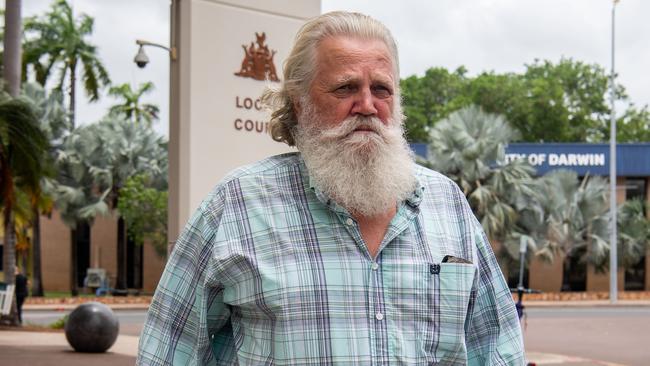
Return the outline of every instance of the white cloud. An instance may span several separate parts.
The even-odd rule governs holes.
[[[322,11],[341,10],[353,10],[368,14],[384,22],[392,31],[399,44],[402,76],[421,75],[430,66],[441,66],[453,69],[464,64],[472,75],[493,69],[498,72],[522,71],[525,64],[532,63],[536,58],[557,61],[562,57],[598,64],[609,70],[611,66],[611,0],[459,0],[409,1],[375,0],[371,1],[323,0]],[[633,101],[638,105],[650,104],[650,79],[644,76],[650,61],[650,23],[646,19],[650,13],[650,2],[642,0],[623,0],[617,5],[616,23],[616,69],[621,83],[625,85]]]
[[[535,58],[556,61],[564,56],[610,68],[610,52],[611,0],[447,0],[427,1],[361,0],[322,0],[322,11],[338,10],[354,10],[368,14],[384,22],[391,29],[399,44],[402,75],[422,74],[428,67],[441,66],[453,69],[464,64],[472,75],[488,70],[502,72],[523,70],[524,64],[533,62]],[[96,18],[95,31],[92,40],[99,48],[100,55],[108,69],[114,83],[154,81],[156,89],[146,100],[160,105],[162,118],[155,128],[167,135],[168,123],[168,56],[164,51],[153,48],[146,49],[151,61],[146,69],[139,69],[131,62],[136,51],[135,39],[140,38],[164,44],[169,42],[169,0],[74,0],[75,13],[84,12]],[[650,13],[650,2],[643,0],[622,0],[617,7],[617,30],[616,67],[621,83],[625,85],[633,101],[638,105],[650,104],[650,79],[645,75],[650,64],[650,23],[646,19]],[[78,101],[78,120],[83,123],[92,122],[100,118],[111,103],[110,98],[103,98],[101,102],[89,105],[81,97]],[[50,0],[31,0],[23,3],[23,15],[42,13],[48,8]]]
[[[114,84],[130,83],[136,85],[148,81],[154,81],[155,90],[143,98],[143,102],[158,104],[160,108],[160,121],[153,126],[160,133],[168,136],[169,80],[169,55],[164,50],[150,47],[146,49],[150,62],[145,69],[139,69],[132,60],[137,51],[135,39],[143,39],[165,45],[169,45],[169,0],[114,0],[108,1],[86,0],[70,1],[76,16],[84,12],[95,19],[94,31],[90,41],[98,47],[98,54],[106,67]],[[115,101],[104,92],[104,96],[97,103],[88,103],[81,88],[77,88],[77,124],[82,124],[95,122],[105,115],[108,109]],[[50,0],[31,0],[23,3],[23,16],[42,14],[49,9]]]

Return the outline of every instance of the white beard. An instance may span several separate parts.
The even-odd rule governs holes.
[[[304,100],[302,105],[306,107],[299,117],[299,124],[295,127],[294,134],[296,145],[302,155],[310,175],[319,189],[329,197],[352,213],[367,217],[379,216],[396,207],[396,203],[408,198],[415,188],[414,163],[413,155],[403,135],[401,120],[391,119],[387,127],[379,118],[358,116],[348,118],[336,127],[324,129],[310,102]],[[370,127],[375,132],[353,132],[358,126]],[[392,115],[401,118],[401,111],[398,105]]]

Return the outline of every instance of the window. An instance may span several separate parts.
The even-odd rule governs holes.
[[[625,269],[624,280],[624,287],[625,291],[641,291],[645,290],[645,275],[646,261],[648,260],[648,256],[643,256],[636,265]],[[647,202],[647,182],[645,178],[626,178],[626,200],[637,199]]]
[[[570,253],[564,262],[563,281],[561,291],[586,291],[587,273],[587,265],[581,258],[585,253],[583,250],[572,253]]]

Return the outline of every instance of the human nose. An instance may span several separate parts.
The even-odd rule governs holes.
[[[372,93],[369,87],[360,89],[355,99],[352,111],[351,111],[353,115],[357,115],[370,116],[377,114],[377,110],[374,103],[374,98]]]

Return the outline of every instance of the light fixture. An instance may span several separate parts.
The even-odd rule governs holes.
[[[164,49],[168,51],[170,55],[170,60],[175,61],[177,57],[176,52],[176,47],[167,47],[163,45],[143,40],[136,40],[136,44],[139,45],[139,49],[135,57],[134,56],[134,61],[138,67],[143,68],[149,63],[149,59],[144,50],[144,46],[151,46],[160,48]]]

